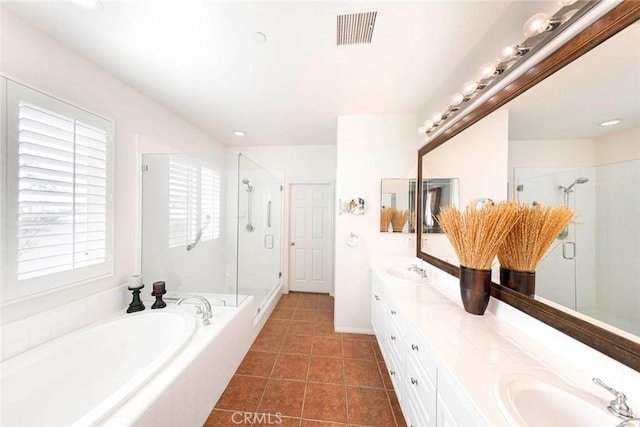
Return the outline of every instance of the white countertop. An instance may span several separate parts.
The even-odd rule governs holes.
[[[404,268],[416,263],[416,258],[374,257],[371,263],[372,274],[383,283],[388,294],[395,298],[404,317],[416,326],[439,360],[439,374],[448,375],[459,388],[458,392],[472,404],[477,418],[491,427],[509,425],[499,408],[494,392],[496,381],[506,374],[525,374],[563,382],[569,386],[579,389],[601,402],[604,410],[612,396],[592,383],[592,377],[599,376],[615,388],[626,393],[633,409],[632,391],[624,389],[601,372],[586,372],[523,331],[539,328],[538,333],[549,337],[548,343],[572,339],[498,300],[492,298],[485,314],[481,316],[470,314],[464,311],[459,292],[458,279],[426,263],[422,265],[430,275],[429,283],[414,283],[396,279],[385,271],[392,266]],[[611,427],[622,421],[611,415]],[[577,353],[566,357],[581,357],[577,348]],[[636,411],[640,411],[640,406],[636,405]]]

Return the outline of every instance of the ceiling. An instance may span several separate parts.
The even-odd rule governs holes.
[[[301,1],[269,2],[265,1],[147,0],[103,1],[103,8],[96,11],[85,10],[68,1],[5,1],[1,3],[26,20],[203,130],[222,143],[229,145],[279,145],[336,144],[336,117],[353,114],[415,113],[418,117],[445,107],[448,99],[463,83],[476,75],[479,65],[496,57],[504,45],[522,40],[521,24],[535,12],[558,10],[556,1],[398,1],[376,2]],[[372,44],[336,46],[336,16],[340,14],[378,11]],[[266,43],[256,42],[255,32],[266,34]],[[233,136],[234,130],[244,130],[245,137]]]
[[[509,135],[511,140],[596,139],[611,134],[634,128],[640,128],[640,23],[637,22],[614,36],[507,104],[504,108],[509,110]],[[622,119],[621,123],[615,126],[601,127],[599,123],[612,119]]]

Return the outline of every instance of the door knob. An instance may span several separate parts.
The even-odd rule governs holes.
[[[291,246],[295,246],[295,242],[291,242],[290,245]]]

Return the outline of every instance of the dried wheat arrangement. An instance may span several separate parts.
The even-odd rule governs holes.
[[[462,211],[452,207],[444,207],[436,219],[443,228],[455,251],[462,266],[474,269],[489,270],[494,259],[507,234],[517,222],[521,214],[517,202],[501,202],[496,204],[477,208],[471,205]]]
[[[408,220],[409,214],[409,210],[394,210],[393,215],[391,221],[392,227],[394,231],[402,231],[404,227]]]
[[[389,230],[389,224],[390,226],[392,220],[393,214],[395,210],[394,208],[385,208],[381,210],[380,217],[380,231],[383,232],[388,232]]]
[[[518,271],[529,272],[534,272],[536,268],[553,242],[574,218],[574,212],[566,206],[531,206],[519,205],[520,218],[506,237],[497,254],[502,268]]]

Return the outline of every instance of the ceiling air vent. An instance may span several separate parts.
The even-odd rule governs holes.
[[[367,12],[365,13],[357,13],[337,16],[337,45],[366,44],[371,43],[377,12]]]

